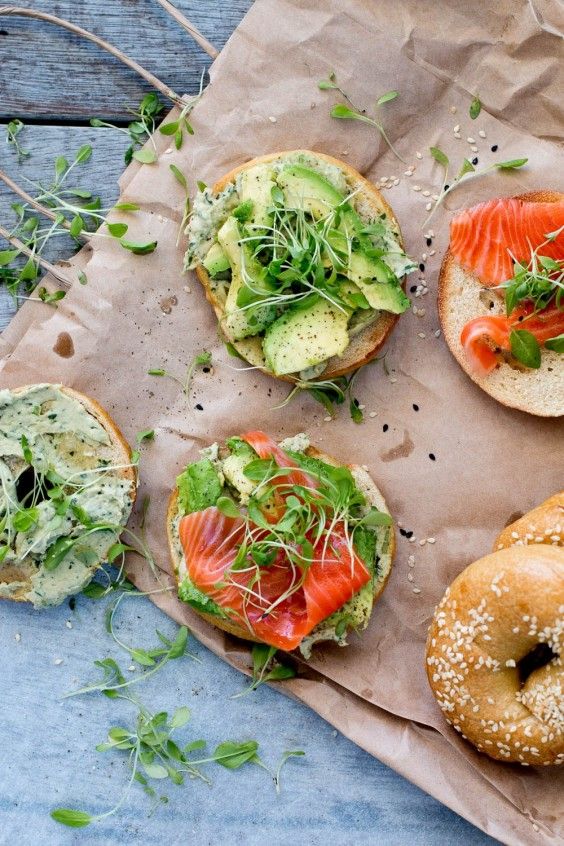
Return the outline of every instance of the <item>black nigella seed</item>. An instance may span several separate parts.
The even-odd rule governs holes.
[[[430,237],[429,236],[426,240],[426,245],[430,247],[432,244],[432,238]]]
[[[419,270],[422,272],[426,271],[425,270],[425,265],[422,261],[419,265]]]
[[[399,530],[401,536],[406,537],[407,535],[407,533],[405,529],[401,528]]]
[[[429,453],[429,456],[430,460],[434,461],[436,460],[436,456],[432,453]]]
[[[498,145],[496,144],[495,144],[491,146],[491,151],[495,153],[498,149]]]
[[[200,411],[203,411],[203,406],[199,403],[197,404],[196,404],[195,408]]]
[[[204,373],[209,373],[210,371],[210,367],[206,366],[205,365],[202,369]]]
[[[73,597],[70,597],[68,604],[70,610],[73,611],[74,611],[76,603],[76,599],[73,595]]]
[[[387,423],[383,425],[383,432],[387,432],[389,428],[388,424]]]
[[[413,406],[412,405],[414,411],[419,411],[419,407],[418,404],[414,403]]]
[[[477,165],[478,163],[478,157],[476,157],[472,159],[472,163],[473,165]]]
[[[358,399],[354,398],[353,401],[354,405],[358,408],[359,407],[359,403]]]
[[[415,293],[417,289],[417,285],[412,285],[410,288],[410,292],[413,293]]]
[[[444,188],[445,191],[449,189],[450,187],[450,185],[445,183]]]
[[[413,535],[413,531],[411,530],[405,532],[405,535],[408,539],[412,537]]]

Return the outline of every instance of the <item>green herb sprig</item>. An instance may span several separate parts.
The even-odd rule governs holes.
[[[265,683],[273,681],[282,681],[296,676],[296,670],[292,667],[286,664],[281,663],[275,659],[278,651],[276,648],[263,643],[258,643],[253,645],[251,653],[252,663],[252,678],[251,683],[242,691],[230,698],[236,699],[246,695],[255,690],[260,686]]]
[[[32,154],[20,145],[18,137],[25,127],[22,121],[18,119],[13,119],[6,125],[6,142],[14,148],[18,158],[18,163],[20,163],[26,158]]]
[[[204,80],[206,71],[204,70],[201,75],[199,91],[197,95],[187,102],[183,107],[177,119],[162,125],[159,128],[159,132],[166,136],[174,136],[174,143],[177,150],[181,149],[184,138],[184,131],[189,135],[194,135],[194,130],[188,119],[192,111],[202,96]]]
[[[318,81],[318,88],[321,90],[336,90],[340,92],[347,101],[349,105],[342,103],[336,104],[331,110],[331,116],[338,119],[348,119],[360,121],[368,124],[377,129],[382,138],[393,153],[399,160],[405,163],[405,159],[401,156],[394,146],[386,132],[382,122],[378,115],[380,107],[392,101],[398,97],[398,92],[394,90],[389,91],[379,96],[376,101],[375,106],[375,116],[368,116],[365,111],[360,109],[353,104],[350,98],[341,87],[337,84],[335,73],[330,72],[328,79]]]
[[[472,100],[469,107],[469,115],[472,120],[476,120],[481,112],[482,108],[482,104],[478,96],[475,96]]]
[[[212,356],[211,352],[205,350],[193,356],[194,357],[187,367],[186,373],[183,379],[180,378],[163,368],[152,368],[147,371],[149,375],[168,378],[175,382],[182,388],[182,392],[186,395],[189,393],[196,370],[199,366],[209,366],[212,362]]]
[[[434,215],[437,209],[448,195],[462,184],[472,179],[478,178],[497,170],[518,170],[527,164],[529,158],[522,158],[494,163],[478,170],[474,166],[468,159],[464,158],[458,171],[449,184],[448,178],[450,162],[448,156],[439,147],[430,147],[431,157],[443,168],[443,182],[437,199],[422,227],[426,226]]]
[[[291,758],[305,755],[302,750],[285,751],[275,770],[271,771],[259,756],[259,744],[256,740],[238,741],[226,741],[219,743],[211,754],[194,758],[194,753],[204,751],[208,743],[202,739],[195,739],[179,745],[173,734],[187,725],[191,716],[190,709],[185,706],[180,707],[170,715],[164,711],[152,713],[135,697],[117,693],[115,698],[122,699],[134,705],[137,710],[135,725],[131,728],[120,726],[111,727],[106,740],[95,748],[100,752],[112,751],[125,754],[131,775],[122,795],[116,804],[103,814],[93,815],[85,811],[67,808],[57,808],[50,812],[53,820],[69,827],[81,828],[100,821],[116,813],[126,801],[134,781],[140,784],[146,794],[156,803],[169,801],[166,796],[158,796],[154,783],[161,784],[166,781],[176,786],[184,785],[187,775],[190,780],[199,779],[209,784],[210,780],[200,767],[207,764],[216,764],[231,770],[237,770],[248,763],[257,765],[266,770],[272,778],[277,792],[280,792],[280,774],[284,764]]]
[[[104,127],[112,129],[128,136],[131,142],[124,155],[125,164],[128,165],[134,159],[144,164],[150,164],[156,162],[157,158],[156,146],[152,137],[156,129],[157,123],[165,108],[155,93],[151,92],[143,97],[136,109],[127,109],[134,119],[125,127],[120,127],[95,117],[90,120],[90,125],[97,128]],[[149,140],[153,149],[139,149]]]

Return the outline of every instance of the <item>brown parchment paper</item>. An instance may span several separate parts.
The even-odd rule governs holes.
[[[143,211],[117,217],[130,223],[130,238],[157,238],[158,250],[146,257],[133,256],[108,239],[97,238],[73,261],[85,266],[89,284],[75,286],[55,310],[35,301],[26,304],[0,339],[0,384],[4,387],[46,380],[63,382],[93,395],[108,408],[131,441],[140,429],[155,428],[155,441],[143,447],[140,500],[151,495],[147,534],[166,581],[169,568],[164,525],[167,499],[176,474],[206,444],[252,427],[283,437],[305,429],[316,444],[345,462],[365,463],[384,493],[394,516],[416,539],[401,538],[393,574],[366,633],[345,650],[324,647],[283,690],[307,703],[347,736],[499,840],[512,844],[557,844],[564,836],[562,803],[564,772],[502,765],[477,754],[446,725],[426,684],[423,647],[430,617],[447,584],[470,562],[490,551],[495,536],[514,513],[525,511],[562,486],[563,422],[537,419],[498,405],[469,381],[437,336],[436,284],[441,255],[448,241],[448,222],[454,210],[486,198],[545,187],[564,190],[562,138],[563,55],[558,5],[511,0],[499,3],[414,1],[368,3],[361,0],[258,0],[212,67],[211,83],[192,115],[196,134],[177,152],[161,134],[155,137],[161,154],[157,165],[129,167],[121,179],[122,199],[140,203]],[[182,275],[183,242],[176,237],[185,197],[168,166],[175,162],[194,188],[197,178],[210,183],[238,163],[261,153],[307,146],[343,158],[372,179],[395,175],[401,182],[386,193],[402,225],[408,252],[417,257],[436,249],[424,262],[429,294],[413,301],[426,315],[405,314],[388,345],[388,375],[379,363],[366,368],[356,382],[356,393],[365,406],[366,422],[356,427],[344,410],[330,423],[312,398],[299,397],[283,410],[274,410],[288,389],[228,356],[217,337],[216,322],[194,275]],[[435,192],[441,176],[426,151],[432,143],[446,150],[456,167],[470,151],[467,135],[476,138],[480,164],[528,155],[531,164],[520,172],[491,175],[454,192],[430,225],[436,236],[428,248],[422,230],[427,198],[411,186]],[[330,119],[329,108],[339,98],[317,90],[316,82],[332,70],[355,101],[369,108],[378,95],[394,87],[401,96],[385,108],[385,125],[406,161],[418,167],[412,178],[368,126]],[[167,592],[152,597],[173,618],[188,625],[205,644],[238,668],[249,670],[248,648],[208,626]],[[205,348],[213,350],[214,372],[197,374],[188,399],[172,380],[146,375],[149,368],[162,367],[181,377],[193,355]],[[485,107],[477,122],[468,120],[469,97],[478,90]],[[64,331],[71,336],[75,354],[64,359],[53,349]],[[141,588],[155,583],[138,562],[131,562],[132,577]],[[452,135],[455,123],[461,123],[461,141]]]

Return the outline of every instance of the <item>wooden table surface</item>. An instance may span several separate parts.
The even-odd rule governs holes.
[[[61,702],[60,694],[91,675],[92,660],[109,655],[111,642],[104,630],[102,605],[80,597],[73,611],[66,605],[40,614],[24,607],[3,603],[0,616],[0,640],[3,660],[0,687],[2,767],[0,771],[0,842],[19,846],[53,844],[184,843],[188,839],[197,844],[355,844],[360,843],[482,846],[494,841],[342,737],[310,710],[265,687],[243,699],[230,699],[244,684],[241,676],[201,646],[194,647],[201,664],[185,658],[139,689],[141,697],[156,710],[187,704],[192,708],[196,734],[214,740],[256,738],[270,763],[286,748],[303,748],[307,757],[287,764],[282,793],[277,797],[265,773],[255,767],[236,772],[213,772],[213,787],[194,782],[168,791],[169,803],[148,815],[150,803],[136,785],[120,814],[86,830],[65,829],[50,820],[48,810],[57,805],[85,807],[98,814],[110,806],[128,778],[123,762],[93,751],[109,727],[131,717],[127,710],[101,696]],[[0,21],[0,121],[3,138],[7,121],[17,116],[26,124],[20,141],[33,154],[20,166],[12,149],[2,143],[0,167],[23,186],[50,175],[56,155],[71,155],[84,143],[93,144],[94,156],[81,170],[82,187],[95,187],[106,205],[115,200],[127,138],[117,130],[89,127],[92,115],[125,126],[129,111],[149,89],[139,77],[93,45],[47,23],[3,16]],[[64,17],[111,41],[180,93],[194,93],[210,59],[154,0],[35,0],[32,7]],[[178,0],[177,7],[220,49],[250,6],[250,0]],[[146,598],[131,600],[119,630],[129,642],[153,644],[155,627],[172,631],[172,625]],[[9,228],[13,221],[12,196],[0,182],[0,223]],[[16,304],[0,289],[0,330],[8,323]],[[64,239],[48,254],[51,260],[68,256],[73,246]]]

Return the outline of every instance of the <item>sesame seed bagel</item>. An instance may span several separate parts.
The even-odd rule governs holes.
[[[516,521],[505,528],[494,542],[494,551],[500,549],[512,546],[521,546],[531,544],[547,544],[560,547],[564,546],[564,490],[554,495]]]
[[[430,686],[449,724],[480,751],[497,760],[532,765],[564,764],[564,667],[562,663],[564,648],[564,550],[536,543],[531,546],[502,549],[471,564],[451,584],[437,608],[429,631],[426,654],[426,668]]]
[[[170,496],[167,514],[167,534],[171,559],[176,579],[180,584],[184,563],[184,554],[179,536],[179,523],[182,516],[178,506],[178,491],[176,487]],[[356,465],[346,465],[352,474],[356,484],[365,496],[368,503],[381,511],[390,513],[384,498],[367,471]],[[387,529],[387,549],[379,558],[377,575],[374,581],[374,603],[380,597],[386,585],[391,572],[395,550],[395,538],[393,526]],[[228,618],[224,618],[192,608],[200,617],[215,627],[244,640],[255,642],[262,642],[251,633],[248,628]],[[342,466],[340,462],[311,446],[305,450],[305,454],[335,466]],[[321,640],[326,639],[321,636],[313,640]]]
[[[131,450],[120,430],[104,408],[88,396],[66,386],[46,383],[25,386],[0,392],[0,517],[7,519],[0,533],[0,544],[8,548],[0,562],[0,598],[32,603],[36,607],[59,604],[68,596],[81,590],[91,579],[95,571],[105,560],[109,548],[119,536],[118,531],[89,531],[82,521],[91,516],[93,522],[125,525],[136,497],[137,473],[131,462]],[[55,546],[73,538],[78,540],[53,568],[45,568],[45,561]],[[26,517],[26,509],[34,513],[29,528],[19,523],[9,530],[12,519]],[[66,501],[63,508],[57,506],[63,496]],[[32,494],[26,491],[31,484]]]
[[[438,299],[439,316],[445,339],[450,350],[460,365],[475,383],[495,399],[507,406],[541,417],[558,417],[564,415],[564,369],[562,354],[543,348],[540,368],[535,369],[524,367],[513,361],[503,361],[490,373],[485,376],[475,373],[470,364],[460,340],[462,328],[472,319],[484,316],[505,315],[505,300],[493,291],[487,291],[485,297],[479,277],[460,265],[448,249],[442,263],[439,280]],[[533,202],[555,202],[562,201],[564,194],[551,191],[538,191],[521,195],[517,199]]]
[[[342,172],[351,191],[357,192],[356,201],[359,213],[368,219],[384,213],[393,224],[399,234],[399,242],[403,249],[400,227],[392,209],[378,189],[350,165],[326,154],[304,150],[293,150],[274,153],[255,158],[233,169],[214,184],[213,191],[218,194],[237,179],[238,174],[256,165],[270,162],[285,157],[292,157],[300,154],[309,155],[339,168]],[[349,373],[374,359],[394,328],[399,316],[383,310],[377,319],[353,337],[342,355],[328,359],[325,369],[318,379],[327,380]],[[225,337],[246,361],[269,375],[286,381],[295,382],[296,378],[291,375],[276,376],[267,366],[261,344],[262,339],[258,336],[237,340],[233,338],[223,319],[225,302],[218,295],[205,268],[200,264],[194,269],[204,289],[206,297],[213,307]]]

